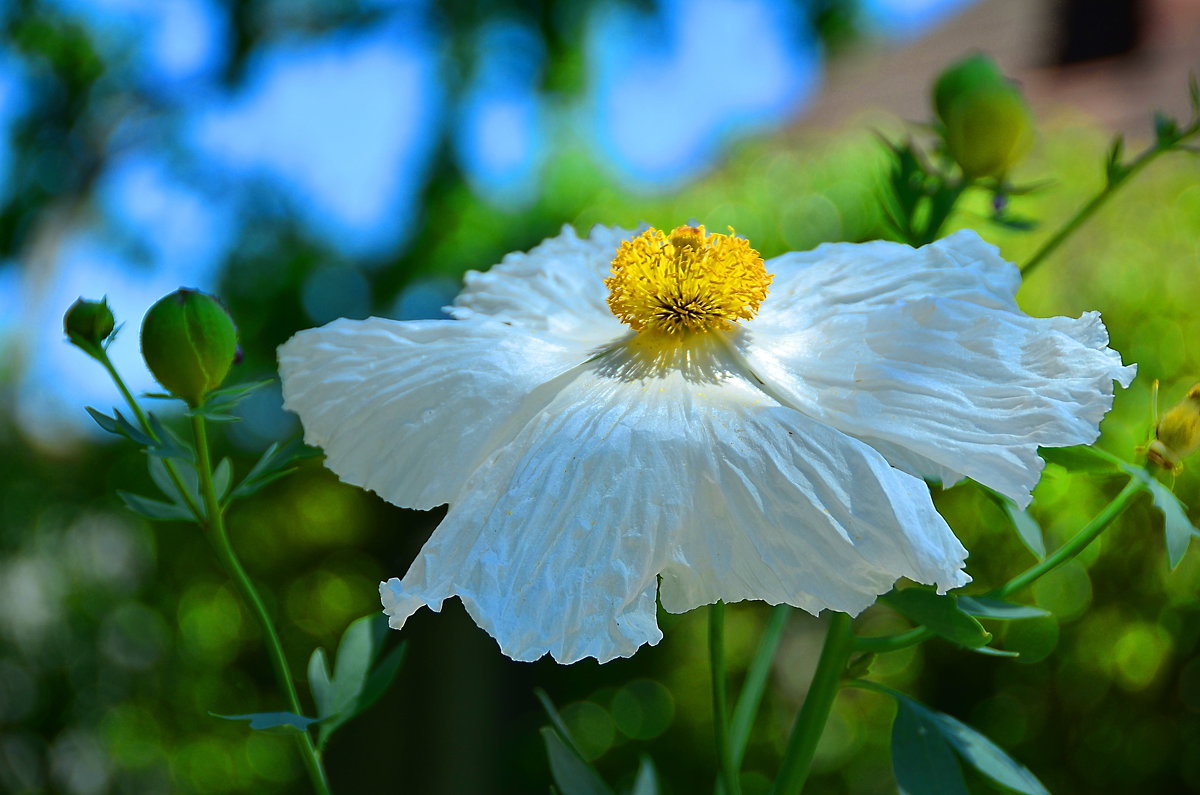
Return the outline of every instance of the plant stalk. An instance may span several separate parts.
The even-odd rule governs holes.
[[[792,730],[779,774],[771,791],[772,795],[800,795],[807,780],[816,749],[841,684],[842,676],[854,645],[850,615],[832,611],[825,641],[810,688]]]
[[[714,735],[717,755],[719,779],[723,795],[740,795],[741,791],[737,767],[734,762],[729,735],[729,718],[724,651],[724,637],[725,605],[723,601],[718,601],[709,608],[709,639],[711,682],[712,686]]]
[[[228,538],[222,509],[215,491],[204,416],[193,414],[191,418],[198,458],[197,467],[201,492],[208,519],[205,525],[218,557],[232,578],[245,603],[249,606],[266,640],[268,655],[278,683],[284,691],[290,711],[298,715],[303,714],[297,691],[275,626],[257,591],[237,557]],[[296,734],[297,745],[314,790],[321,795],[330,795],[330,789],[321,759],[309,733],[305,731]]]

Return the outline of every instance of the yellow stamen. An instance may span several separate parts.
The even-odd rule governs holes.
[[[612,312],[623,322],[638,331],[655,331],[675,335],[729,329],[738,321],[753,318],[766,295],[773,275],[767,273],[761,256],[743,239],[731,235],[708,234],[703,226],[681,226],[668,234],[654,227],[621,244],[611,265],[612,275],[604,281],[610,292],[607,302]]]

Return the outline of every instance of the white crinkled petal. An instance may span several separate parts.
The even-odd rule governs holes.
[[[300,415],[307,443],[324,449],[327,466],[346,482],[373,490],[385,499],[403,507],[426,509],[448,502],[460,492],[467,478],[493,449],[508,440],[554,392],[551,382],[589,357],[587,349],[557,345],[494,322],[442,320],[402,322],[373,318],[364,321],[338,320],[323,327],[300,332],[278,349],[285,408]]]
[[[672,363],[644,361],[623,348],[587,365],[521,432],[475,473],[406,576],[381,585],[383,604],[395,628],[423,604],[438,610],[445,599],[457,594],[473,617],[513,659],[534,660],[546,653],[563,663],[591,656],[604,662],[661,639],[654,613],[657,575],[663,574],[662,600],[667,609],[684,610],[719,599],[787,602],[815,612],[827,607],[858,612],[902,575],[948,588],[967,582],[962,566],[965,552],[933,507],[925,484],[892,468],[869,446],[783,407],[753,386],[727,359],[703,353]]]
[[[1011,312],[1020,312],[1013,297],[1021,282],[1017,267],[1003,259],[995,247],[985,242],[974,231],[962,230],[918,250],[900,243],[877,241],[863,244],[841,243],[824,244],[810,251],[789,253],[767,261],[767,269],[774,274],[771,290],[752,326],[765,332],[777,327],[784,332],[815,325],[832,317],[870,311],[903,301],[933,296],[952,298]]]
[[[1036,448],[1088,444],[1097,439],[1099,422],[1112,406],[1114,380],[1126,387],[1136,370],[1122,365],[1119,354],[1107,347],[1108,335],[1096,312],[1075,319],[1060,317],[1041,319],[967,300],[923,298],[860,313],[846,313],[785,334],[777,327],[746,335],[742,351],[750,367],[789,405],[893,454],[892,463],[953,481],[955,473],[968,476],[1027,506],[1043,465]]]
[[[487,317],[538,333],[547,332],[556,337],[598,344],[608,342],[629,331],[606,306],[608,291],[604,284],[621,241],[635,233],[620,228],[595,226],[587,238],[580,238],[570,226],[564,226],[559,236],[545,240],[530,251],[510,253],[497,265],[484,272],[470,271],[464,275],[464,288],[448,311],[457,318]]]
[[[971,581],[962,569],[967,553],[934,507],[923,481],[891,467],[874,448],[786,407],[737,411],[734,420],[715,423],[713,443],[700,459],[705,479],[697,494],[692,519],[681,528],[662,576],[660,599],[665,609],[678,613],[721,599],[728,602],[751,599],[790,604],[814,613],[827,608],[857,615],[902,577],[938,586],[940,593]]]

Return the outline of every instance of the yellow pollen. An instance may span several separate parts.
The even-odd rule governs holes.
[[[621,244],[611,266],[612,275],[604,281],[610,291],[607,301],[612,312],[624,323],[638,331],[655,331],[673,335],[730,329],[737,321],[753,318],[766,295],[773,276],[767,273],[761,256],[746,240],[732,235],[708,234],[703,226],[680,226],[668,234],[658,229],[652,228]]]

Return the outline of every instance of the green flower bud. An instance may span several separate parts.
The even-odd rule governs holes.
[[[84,300],[81,296],[70,308],[64,316],[64,329],[69,341],[89,353],[101,350],[104,342],[112,335],[115,325],[115,319],[104,298],[99,301]]]
[[[935,110],[944,127],[946,147],[967,176],[972,178],[989,177],[1002,178],[1011,166],[1027,153],[1033,142],[1034,125],[1031,112],[1018,88],[1005,78],[991,59],[983,55],[974,55],[944,70],[934,87]]]
[[[233,364],[238,348],[236,327],[230,315],[214,297],[196,290],[182,288],[157,302],[146,314],[141,331],[142,356],[157,380],[172,394],[184,400],[192,407],[199,406],[204,395],[221,385]]]
[[[1200,450],[1200,382],[1191,388],[1184,399],[1169,410],[1158,423],[1155,433],[1156,438],[1150,444],[1147,450],[1147,457],[1150,462],[1167,470],[1173,472],[1181,468],[1183,459]]]

